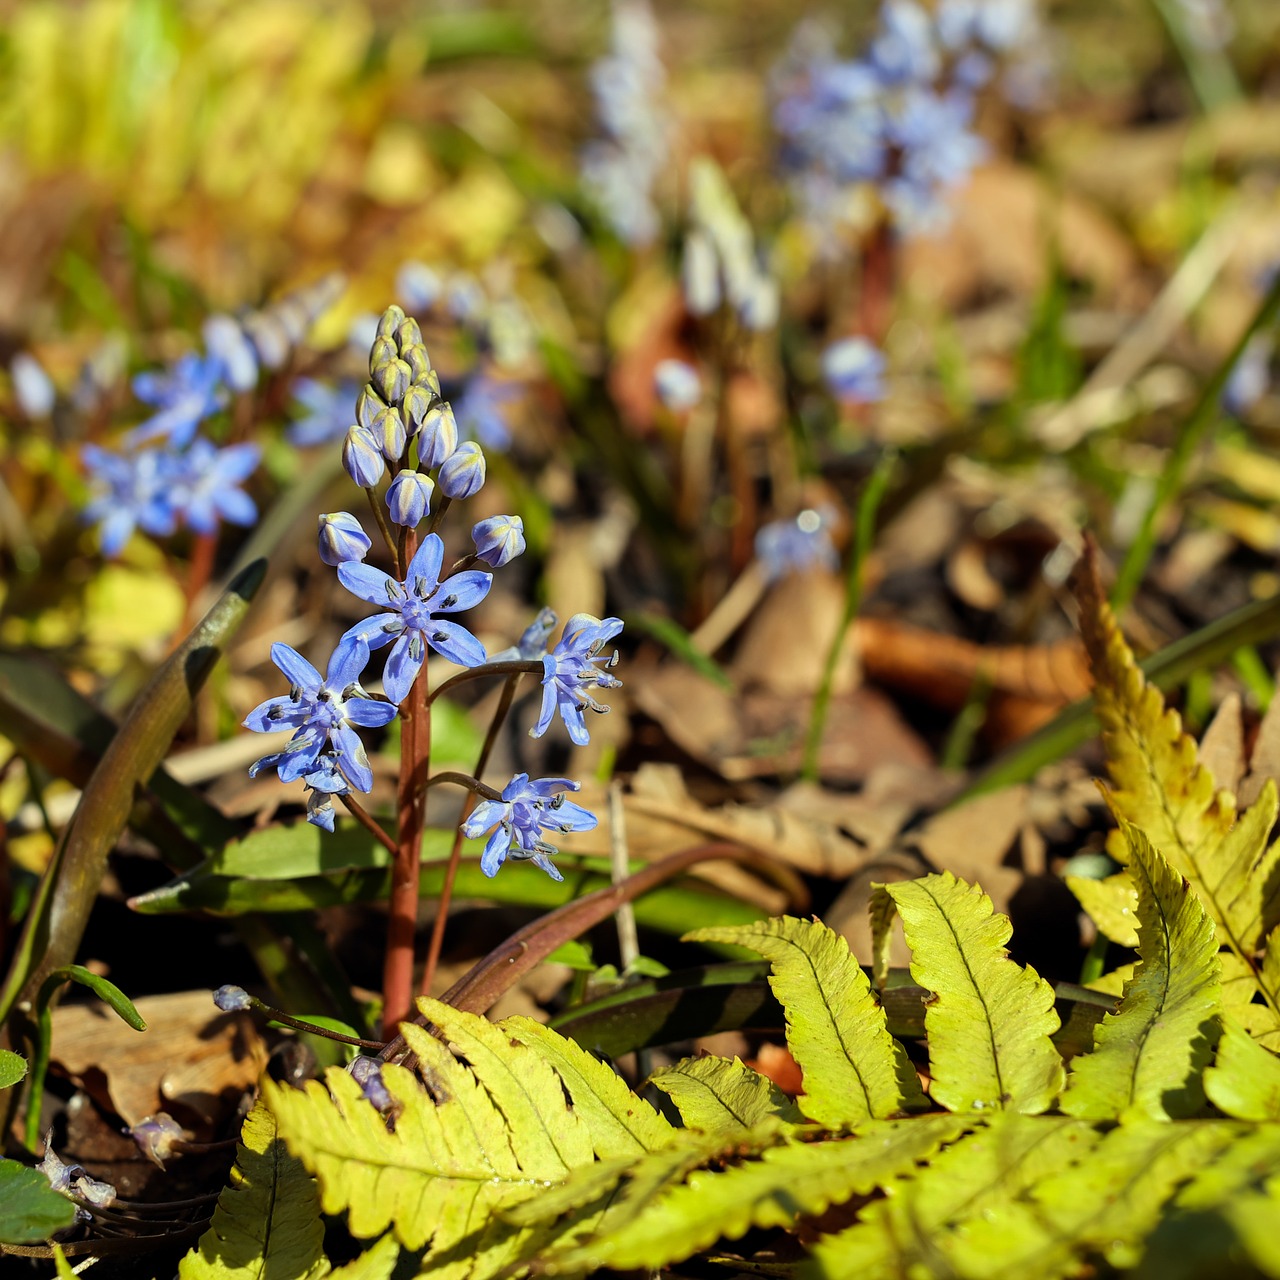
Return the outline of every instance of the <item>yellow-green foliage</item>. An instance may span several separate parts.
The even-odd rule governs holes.
[[[935,1101],[954,1111],[1008,1109],[1033,1114],[1049,1108],[1063,1083],[1063,1064],[1050,1038],[1061,1024],[1054,1007],[1054,989],[1033,971],[1010,960],[1004,947],[1013,932],[1008,917],[995,913],[988,895],[946,872],[914,881],[877,887],[872,913],[878,977],[886,971],[891,904],[902,918],[906,940],[912,952],[911,970],[914,981],[934,994],[925,1011]]]
[[[263,1280],[267,1277],[307,1280],[330,1273],[322,1251],[322,1227],[319,1216],[319,1198],[313,1180],[298,1158],[289,1154],[279,1137],[277,1117],[259,1102],[245,1119],[230,1186],[221,1193],[209,1228],[179,1266],[179,1280]]]
[[[1137,886],[1139,962],[1115,1014],[1108,1014],[1095,1030],[1095,1051],[1077,1059],[1060,1106],[1067,1114],[1094,1119],[1141,1117],[1170,1120],[1195,1115],[1204,1103],[1200,1080],[1216,1037],[1222,1005],[1214,927],[1188,883],[1169,866],[1140,831],[1125,823],[1122,829],[1130,852],[1128,864]]]
[[[1258,955],[1280,919],[1280,843],[1266,843],[1278,810],[1276,787],[1269,781],[1252,807],[1237,819],[1234,795],[1217,789],[1176,711],[1167,707],[1159,690],[1145,681],[1102,594],[1094,567],[1090,561],[1080,581],[1081,627],[1095,681],[1095,701],[1113,787],[1109,798],[1116,815],[1140,830],[1173,868],[1189,881],[1217,929],[1218,942],[1232,954],[1223,971],[1224,1005],[1262,1042],[1280,1050],[1280,955],[1264,958]],[[1073,881],[1083,905],[1107,937],[1129,944],[1119,935],[1130,890],[1116,879],[1087,889]],[[1123,833],[1116,831],[1109,846],[1120,862],[1128,857]]]
[[[947,874],[887,887],[873,905],[878,943],[896,911],[903,918],[915,979],[925,987],[931,1114],[908,1114],[927,1104],[864,974],[839,938],[821,923],[789,919],[699,935],[752,947],[767,957],[806,1090],[795,1102],[737,1059],[687,1059],[655,1076],[684,1121],[674,1126],[579,1045],[526,1018],[490,1022],[425,999],[421,1010],[440,1035],[406,1027],[417,1070],[385,1066],[383,1079],[395,1103],[392,1126],[342,1070],[299,1090],[264,1081],[264,1098],[291,1153],[317,1180],[321,1206],[372,1247],[342,1275],[388,1280],[390,1273],[451,1278],[591,1274],[600,1268],[657,1270],[711,1249],[723,1257],[752,1228],[792,1229],[804,1220],[816,1241],[804,1276],[982,1280],[1096,1275],[1177,1256],[1185,1234],[1206,1223],[1266,1275],[1280,1277],[1280,1254],[1265,1226],[1280,1204],[1270,1173],[1280,1156],[1280,1062],[1234,1022],[1227,1022],[1213,1065],[1205,1069],[1223,1023],[1219,952],[1212,921],[1190,887],[1140,832],[1125,826],[1137,900],[1139,956],[1117,1012],[1097,1028],[1095,1048],[1073,1059],[1069,1081],[1051,1036],[1058,1024],[1049,984],[1008,958],[1009,923],[980,891]],[[309,1183],[299,1202],[320,1220]]]

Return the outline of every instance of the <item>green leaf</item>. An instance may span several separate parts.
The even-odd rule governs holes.
[[[933,1080],[930,1092],[935,1101],[951,1110],[1006,1109],[1032,1114],[1046,1110],[1054,1102],[1064,1079],[1063,1063],[1050,1037],[1060,1026],[1053,988],[1029,967],[1024,969],[1009,958],[1005,946],[1013,931],[1008,917],[994,913],[991,900],[978,886],[970,886],[947,872],[913,881],[877,887],[872,916],[877,954],[883,954],[887,930],[884,897],[891,899],[902,919],[907,943],[912,953],[912,979],[935,995],[924,1011]]]
[[[1124,947],[1133,948],[1137,946],[1137,892],[1127,872],[1122,871],[1103,880],[1071,875],[1065,877],[1068,886],[1101,933],[1112,942]]]
[[[635,1095],[608,1065],[600,1062],[575,1042],[526,1017],[516,1016],[505,1019],[499,1024],[503,1032],[532,1049],[556,1071],[568,1091],[576,1112],[585,1120],[596,1154],[601,1160],[657,1150],[672,1143],[676,1130],[647,1102]]]
[[[1088,1123],[1061,1117],[1034,1117],[1007,1112],[993,1114],[972,1132],[944,1149],[923,1168],[909,1172],[886,1188],[887,1196],[863,1208],[857,1224],[817,1244],[814,1255],[824,1276],[902,1276],[937,1273],[929,1265],[937,1259],[934,1238],[979,1215],[999,1212],[1008,1201],[1018,1199],[1041,1179],[1087,1156],[1101,1136]]]
[[[952,1116],[931,1116],[905,1120],[869,1121],[850,1136],[822,1143],[775,1146],[754,1159],[721,1171],[701,1170],[690,1173],[686,1182],[671,1188],[623,1226],[601,1232],[574,1249],[538,1259],[546,1271],[654,1269],[686,1258],[721,1238],[736,1239],[752,1227],[793,1227],[798,1214],[818,1214],[855,1194],[867,1194],[931,1155],[945,1142],[961,1133],[964,1121]]]
[[[162,666],[136,700],[90,778],[71,823],[45,873],[20,938],[8,981],[0,995],[0,1020],[5,1020],[16,1002],[32,1001],[48,974],[74,960],[105,872],[107,858],[129,819],[136,791],[148,782],[167,753],[202,684],[247,613],[251,600],[265,576],[266,562],[259,561],[239,575],[196,628]]]
[[[1260,1045],[1232,1020],[1228,1019],[1224,1024],[1214,1063],[1204,1072],[1204,1088],[1209,1100],[1227,1115],[1241,1120],[1264,1121],[1280,1121],[1280,1058]]]
[[[765,1126],[771,1121],[787,1124],[802,1124],[804,1118],[794,1102],[770,1080],[746,1066],[736,1057],[731,1060],[714,1056],[689,1058],[654,1073],[650,1082],[672,1098],[686,1127],[699,1132],[726,1136]]]
[[[68,1262],[59,1244],[55,1242],[53,1246],[53,1258],[55,1266],[55,1274],[58,1280],[75,1280],[75,1273]]]
[[[117,987],[107,979],[78,964],[72,964],[54,972],[46,982],[46,988],[55,982],[73,981],[89,989],[102,1000],[125,1022],[133,1029],[140,1032],[147,1031],[147,1025],[130,999]]]
[[[626,621],[629,635],[633,629],[647,633],[663,644],[678,658],[726,692],[733,693],[735,688],[732,678],[715,660],[694,644],[692,636],[674,620],[654,613],[628,614]]]
[[[48,1181],[41,1172],[7,1159],[0,1159],[0,1244],[24,1244],[45,1240],[56,1231],[71,1225],[75,1221],[76,1207],[70,1200],[52,1189]]]
[[[832,1128],[873,1117],[884,1118],[916,1107],[924,1103],[917,1077],[903,1049],[888,1032],[885,1012],[872,993],[868,977],[853,958],[844,939],[819,922],[785,917],[738,929],[703,928],[686,935],[689,940],[729,943],[754,949],[772,963],[770,983],[787,1016],[787,1043],[804,1075],[805,1092],[798,1104],[804,1115]]]
[[[351,1262],[328,1273],[326,1280],[390,1280],[396,1267],[400,1251],[394,1235],[388,1234],[377,1241],[364,1253]]]
[[[276,1117],[259,1102],[245,1119],[230,1185],[220,1194],[209,1228],[180,1264],[178,1280],[302,1280],[323,1276],[329,1270],[322,1251],[323,1233],[317,1189],[300,1160],[290,1155],[281,1139]]]
[[[27,1060],[18,1054],[6,1049],[0,1049],[0,1089],[10,1088],[22,1081],[26,1076],[28,1068]]]
[[[1133,1118],[1174,1119],[1195,1115],[1203,1106],[1202,1074],[1211,1054],[1221,1008],[1217,940],[1214,926],[1188,882],[1169,866],[1142,832],[1125,822],[1121,827],[1130,851],[1129,868],[1138,890],[1138,963],[1116,1013],[1107,1015],[1095,1030],[1095,1049],[1075,1058],[1060,1108],[1068,1114],[1089,1119]]]

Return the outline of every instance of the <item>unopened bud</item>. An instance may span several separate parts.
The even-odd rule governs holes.
[[[467,441],[459,445],[441,466],[438,475],[438,482],[443,494],[452,499],[459,500],[471,497],[483,487],[486,475],[486,461],[481,447],[475,442]]]
[[[524,552],[526,547],[522,519],[518,516],[498,515],[479,522],[473,527],[472,536],[478,558],[494,568],[502,567]]]
[[[406,362],[398,358],[379,365],[372,373],[372,383],[387,404],[391,406],[399,405],[412,380],[412,371]]]
[[[371,546],[371,541],[356,517],[344,511],[319,515],[319,556],[324,563],[335,567],[340,564],[353,561],[363,561]]]
[[[396,331],[406,318],[405,313],[398,305],[392,304],[384,312],[378,321],[378,336],[393,339]]]
[[[343,445],[342,458],[344,468],[355,483],[362,488],[371,488],[379,482],[385,470],[385,463],[377,439],[371,431],[357,425],[349,429]]]
[[[415,528],[427,515],[434,484],[428,476],[414,470],[406,469],[399,472],[390,484],[386,496],[386,502],[393,522],[403,527]]]
[[[454,452],[458,445],[458,429],[451,405],[446,401],[431,409],[424,419],[417,437],[420,468],[431,470],[443,464]]]

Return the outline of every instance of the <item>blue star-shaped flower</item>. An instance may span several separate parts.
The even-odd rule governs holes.
[[[156,408],[158,412],[131,432],[126,439],[131,445],[162,436],[177,447],[183,447],[192,439],[201,421],[219,409],[224,402],[223,365],[219,359],[190,353],[180,358],[170,369],[159,373],[145,372],[134,377],[133,390],[138,399]]]
[[[558,850],[541,838],[544,830],[566,832],[590,830],[597,826],[597,816],[567,799],[563,792],[579,790],[580,783],[562,778],[531,780],[526,773],[514,776],[501,793],[501,800],[485,800],[479,803],[460,828],[468,838],[476,838],[493,829],[481,858],[481,869],[488,876],[494,876],[508,856],[518,860],[529,860],[558,882],[564,878],[549,858]]]
[[[585,721],[585,710],[606,713],[609,708],[596,702],[587,691],[592,688],[619,688],[622,682],[608,672],[618,658],[616,652],[606,655],[602,652],[607,641],[619,634],[624,625],[621,619],[613,617],[602,620],[586,613],[573,615],[566,624],[562,638],[552,651],[543,656],[543,696],[540,718],[530,734],[534,739],[546,733],[558,709],[571,739],[575,744],[584,745],[590,740]]]
[[[290,679],[290,694],[266,700],[247,715],[243,725],[256,732],[272,732],[291,727],[297,731],[283,751],[263,757],[250,768],[251,777],[268,768],[276,768],[281,781],[288,782],[305,777],[310,787],[329,793],[341,792],[334,777],[335,768],[357,791],[368,792],[372,786],[372,772],[365,749],[353,726],[376,728],[386,725],[397,713],[396,705],[371,698],[358,683],[369,657],[369,647],[360,637],[344,638],[331,655],[325,677],[291,647],[282,643],[272,644],[271,660]]]
[[[240,487],[258,466],[261,456],[261,447],[252,443],[242,443],[220,448],[202,437],[197,437],[184,454],[175,457],[172,500],[184,523],[197,534],[214,535],[221,521],[248,527],[257,521],[257,506]]]
[[[118,454],[94,445],[84,445],[80,453],[89,475],[94,495],[82,513],[86,523],[97,524],[99,545],[104,555],[114,557],[122,551],[137,526],[153,536],[162,537],[174,532],[179,514],[174,502],[173,486],[174,458],[167,450],[149,449],[129,454]]]
[[[397,704],[404,701],[425,660],[428,645],[449,661],[465,667],[479,666],[487,660],[483,645],[465,627],[438,616],[472,608],[488,594],[493,575],[480,571],[465,571],[439,581],[445,547],[437,534],[426,535],[409,565],[403,583],[384,572],[363,563],[348,562],[338,566],[338,578],[357,597],[388,610],[354,625],[343,638],[362,638],[372,650],[395,641],[384,671],[384,687],[389,698]]]

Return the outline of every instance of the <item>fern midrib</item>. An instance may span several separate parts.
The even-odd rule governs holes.
[[[498,1184],[505,1187],[545,1187],[547,1179],[531,1176],[512,1177],[501,1173],[490,1164],[486,1173],[473,1173],[454,1169],[444,1170],[408,1163],[404,1157],[409,1153],[401,1153],[401,1159],[381,1159],[373,1157],[365,1148],[345,1149],[324,1144],[313,1140],[308,1143],[295,1139],[299,1145],[305,1145],[313,1156],[327,1157],[340,1163],[350,1163],[380,1170],[387,1169],[427,1179],[486,1185]]]
[[[686,1074],[683,1078],[701,1090],[715,1102],[719,1104],[722,1110],[739,1126],[748,1130],[751,1126],[745,1118],[733,1110],[724,1097],[718,1094],[706,1082]]]
[[[1280,1015],[1280,991],[1273,990],[1263,983],[1261,971],[1254,958],[1243,945],[1225,910],[1216,891],[1209,885],[1196,852],[1187,846],[1160,780],[1154,759],[1146,744],[1145,735],[1139,731],[1126,703],[1119,703],[1125,729],[1131,741],[1136,744],[1147,769],[1147,774],[1168,822],[1169,828],[1186,862],[1191,868],[1215,910],[1226,938],[1229,949],[1240,958],[1254,976],[1255,985],[1273,1011]],[[1204,768],[1197,761],[1196,768]]]
[[[1149,1019],[1137,1037],[1136,1054],[1128,1085],[1128,1106],[1134,1106],[1136,1099],[1137,1084],[1141,1061],[1149,1038],[1159,1018],[1166,1009],[1172,974],[1172,941],[1167,916],[1162,907],[1153,882],[1143,865],[1143,874],[1148,886],[1149,895],[1158,912],[1164,940],[1164,962],[1161,968],[1161,990],[1155,1015]],[[1147,964],[1144,957],[1143,968]]]
[[[1003,1076],[999,1059],[999,1050],[990,1009],[982,991],[974,976],[949,913],[943,907],[929,885],[924,882],[919,882],[933,902],[938,913],[953,936],[958,954],[972,988],[982,1008],[990,1046],[992,1061],[998,1087],[997,1097],[1003,1107],[1005,1096]]]
[[[265,1217],[260,1269],[255,1273],[259,1280],[265,1275],[270,1254],[270,1247],[274,1218],[274,1212],[280,1176],[280,1154],[283,1143],[279,1136],[279,1123],[273,1118],[273,1137],[270,1145],[272,1169],[271,1183],[268,1193],[268,1205]]]
[[[874,1116],[874,1112],[871,1091],[855,1059],[851,1054],[842,1029],[826,996],[826,990],[811,956],[794,941],[779,934],[771,935],[800,954],[808,967],[821,1001],[821,1005],[828,1017],[843,1055],[853,1071],[863,1094],[867,1116]],[[787,1017],[790,1024],[791,1015],[788,1009]],[[771,977],[771,987],[776,979]]]

